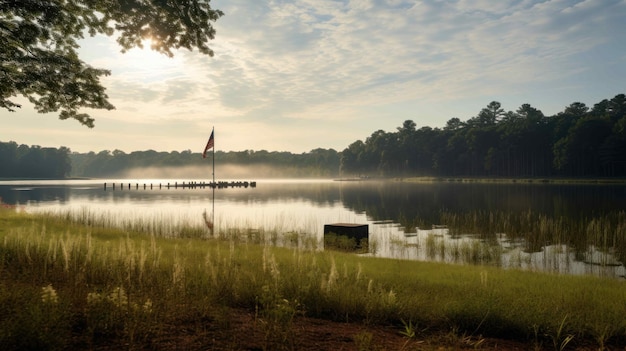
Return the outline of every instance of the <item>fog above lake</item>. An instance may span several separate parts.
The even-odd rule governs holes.
[[[134,168],[128,171],[113,175],[114,178],[138,179],[179,179],[183,180],[190,179],[205,179],[208,181],[213,179],[213,169],[211,160],[207,157],[207,166],[201,166],[160,167],[148,167]],[[277,178],[284,178],[286,174],[291,174],[294,172],[287,167],[274,167],[262,164],[248,165],[245,166],[232,164],[221,164],[215,167],[215,180],[249,180],[253,181],[258,179]]]

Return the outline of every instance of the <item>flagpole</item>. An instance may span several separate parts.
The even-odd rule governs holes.
[[[214,226],[215,198],[215,189],[217,185],[215,181],[215,151],[214,132],[214,128],[213,126],[211,134],[202,154],[202,158],[206,158],[206,154],[208,149],[212,148],[212,156],[213,154],[212,161],[212,183],[209,184],[212,189],[212,217],[210,223],[206,217],[206,210],[203,215],[208,226],[211,231],[211,235],[213,235]]]
[[[213,225],[215,225],[215,221],[214,217],[215,213],[215,189],[217,185],[216,186],[215,179],[215,141],[214,143],[212,153],[213,154],[212,161],[213,166],[212,175],[213,179],[212,194],[212,221]],[[212,129],[212,134],[214,138],[214,126]],[[212,233],[213,235],[213,230]]]
[[[212,152],[213,154],[213,171],[212,173],[214,186],[215,184],[215,144],[214,144]],[[211,135],[215,136],[214,135],[214,127],[213,127]]]

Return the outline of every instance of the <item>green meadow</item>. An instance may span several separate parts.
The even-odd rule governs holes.
[[[218,330],[226,335],[235,333],[229,319],[230,311],[243,309],[254,315],[255,323],[249,327],[263,330],[260,350],[296,350],[293,329],[296,318],[312,317],[328,321],[358,323],[364,326],[391,326],[408,341],[401,349],[422,350],[436,341],[448,349],[458,348],[461,339],[465,348],[480,348],[482,338],[498,338],[514,340],[537,350],[560,350],[587,347],[598,350],[615,348],[626,343],[626,281],[586,276],[569,276],[505,269],[488,266],[448,264],[365,257],[349,253],[319,249],[314,243],[292,248],[275,247],[264,240],[246,240],[252,235],[244,230],[231,228],[208,239],[201,229],[168,227],[166,236],[158,225],[117,228],[106,225],[106,220],[54,215],[32,215],[2,207],[0,211],[0,344],[3,350],[37,350],[102,349],[111,344],[124,349],[151,349],[154,336],[178,325],[193,325]],[[364,335],[354,335],[359,350],[381,350],[380,346],[365,341]],[[278,233],[252,233],[256,236],[272,236]],[[299,233],[289,233],[297,241]]]

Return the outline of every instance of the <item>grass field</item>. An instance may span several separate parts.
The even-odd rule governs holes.
[[[0,344],[3,350],[126,349],[179,349],[166,335],[204,334],[208,339],[188,345],[187,349],[215,349],[304,350],[310,342],[300,330],[304,317],[334,326],[363,326],[352,333],[341,349],[350,350],[489,348],[483,341],[493,338],[512,341],[529,349],[622,349],[626,343],[626,282],[620,280],[578,276],[564,276],[469,265],[455,265],[365,257],[352,254],[312,249],[291,249],[245,243],[244,234],[231,227],[229,234],[207,239],[188,234],[180,238],[164,238],[145,230],[124,230],[68,218],[20,213],[11,208],[1,208],[0,213]],[[390,331],[402,342],[391,344],[375,339],[377,327]],[[242,314],[248,316],[245,328],[237,321]]]

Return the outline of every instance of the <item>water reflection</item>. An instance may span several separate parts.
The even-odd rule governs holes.
[[[521,184],[365,182],[341,182],[313,180],[286,180],[258,181],[256,188],[218,189],[213,195],[211,189],[158,188],[158,184],[175,183],[171,180],[135,180],[121,179],[108,182],[132,184],[131,188],[104,189],[104,181],[94,180],[66,181],[24,181],[0,182],[0,197],[4,203],[21,206],[30,211],[69,211],[83,217],[91,216],[106,219],[110,224],[123,226],[130,223],[169,235],[176,235],[179,226],[204,228],[206,235],[233,235],[231,228],[240,228],[248,239],[277,245],[324,248],[325,244],[323,228],[328,223],[350,223],[367,224],[369,228],[367,251],[369,255],[407,259],[441,261],[463,264],[488,264],[502,267],[573,274],[623,276],[626,256],[626,188],[622,185],[583,185]]]
[[[601,250],[593,245],[582,251],[578,251],[567,245],[561,244],[547,245],[536,251],[527,251],[527,245],[523,239],[512,240],[505,234],[499,234],[492,240],[481,239],[479,235],[451,235],[449,228],[438,227],[431,229],[417,229],[415,233],[402,236],[390,234],[375,244],[378,252],[371,254],[389,257],[394,257],[404,259],[453,263],[460,264],[475,264],[496,266],[504,268],[558,273],[563,274],[585,274],[608,277],[624,277],[626,273],[625,267],[616,257],[613,252]]]

